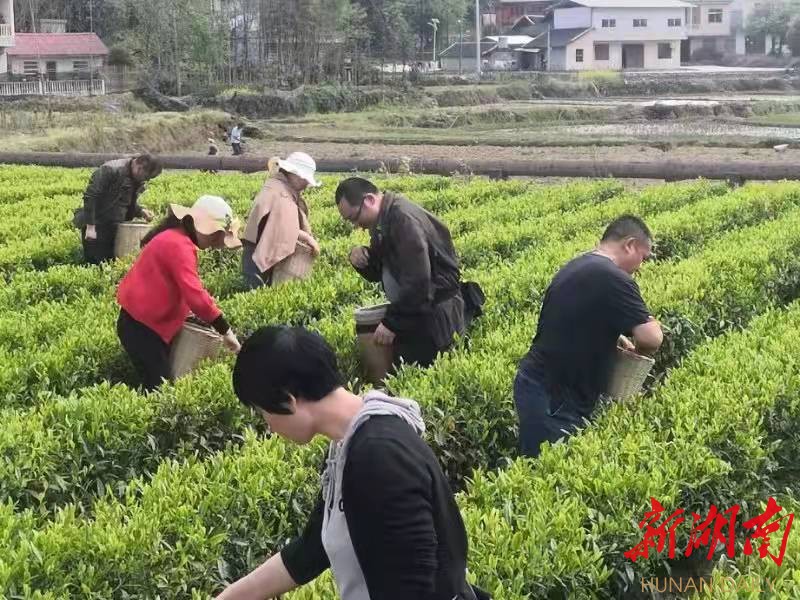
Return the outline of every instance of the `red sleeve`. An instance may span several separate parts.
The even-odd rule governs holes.
[[[193,247],[180,243],[174,252],[167,252],[167,263],[186,303],[194,314],[207,323],[213,323],[222,313],[211,296],[205,288],[198,274],[198,263],[196,251]]]

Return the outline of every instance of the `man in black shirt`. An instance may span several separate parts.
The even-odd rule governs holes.
[[[476,591],[466,582],[467,536],[453,493],[433,452],[421,437],[425,428],[417,403],[373,391],[361,398],[344,388],[334,352],[321,336],[301,328],[269,327],[257,331],[241,348],[233,373],[234,388],[239,400],[259,411],[273,432],[296,443],[307,444],[318,434],[331,440],[321,484],[322,493],[303,532],[261,566],[226,589],[218,600],[260,600],[277,596],[312,580],[330,568],[342,600],[476,600]]]
[[[428,367],[438,354],[450,347],[456,334],[464,333],[472,317],[480,313],[482,294],[474,284],[461,284],[459,261],[449,231],[445,225],[424,209],[398,194],[380,191],[368,180],[355,177],[343,181],[336,190],[335,199],[342,218],[356,226],[370,230],[371,246],[354,248],[350,255],[351,265],[368,281],[381,282],[390,305],[384,318],[374,334],[375,343],[393,346],[395,364],[401,360]]]
[[[584,418],[589,419],[599,398],[606,390],[618,342],[642,354],[654,354],[663,340],[660,324],[651,317],[632,276],[652,252],[652,237],[646,225],[637,217],[626,215],[610,223],[595,251],[576,257],[559,271],[546,291],[535,337],[530,350],[520,364],[514,386],[514,396],[520,423],[520,444],[523,455],[538,456],[542,441],[555,442],[579,426]],[[632,334],[632,344],[623,334]]]

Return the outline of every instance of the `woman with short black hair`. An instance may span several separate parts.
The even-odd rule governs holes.
[[[451,489],[431,448],[423,441],[424,425],[417,402],[370,391],[362,398],[346,389],[333,350],[322,337],[305,329],[273,326],[261,329],[245,342],[235,364],[232,383],[239,400],[259,411],[273,432],[299,444],[307,444],[318,434],[331,440],[322,483],[322,493],[303,533],[251,573],[230,586],[218,597],[222,600],[252,600],[276,597],[314,579],[329,567],[343,600],[475,600],[475,590],[466,582],[467,540],[464,525]]]

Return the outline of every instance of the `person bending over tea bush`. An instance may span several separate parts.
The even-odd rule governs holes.
[[[653,354],[659,349],[663,339],[660,325],[650,314],[632,276],[652,253],[652,236],[645,223],[635,216],[626,215],[609,224],[596,249],[572,260],[557,273],[545,293],[535,338],[529,351],[520,364],[514,385],[514,397],[520,424],[520,448],[523,455],[538,456],[541,444],[546,441],[554,442],[568,434],[590,417],[601,395],[606,391],[618,343],[643,354]],[[623,334],[632,333],[632,344]]]
[[[313,580],[329,567],[343,600],[473,600],[487,597],[466,582],[467,540],[464,524],[447,479],[430,447],[423,440],[424,425],[417,402],[393,397],[374,391],[361,398],[345,388],[332,347],[319,335],[298,327],[273,326],[260,329],[244,343],[233,371],[233,385],[240,402],[257,409],[273,432],[298,444],[307,444],[318,434],[330,439],[327,464],[322,477],[322,492],[304,532],[250,574],[228,587],[218,598],[222,600],[243,600],[272,598]]]
[[[349,261],[359,274],[369,281],[381,283],[389,303],[385,317],[374,333],[375,343],[392,346],[395,365],[401,361],[429,366],[439,353],[449,349],[456,336],[465,333],[473,317],[479,315],[484,300],[482,290],[473,282],[462,284],[458,259],[448,228],[429,212],[397,193],[380,191],[368,180],[356,177],[341,182],[334,195],[341,217],[356,226],[370,231],[370,246],[352,248]]]
[[[203,286],[198,274],[198,249],[221,248],[238,248],[241,244],[237,236],[238,225],[229,206],[221,197],[203,196],[190,208],[174,204],[170,205],[168,217],[142,239],[143,249],[130,270],[118,286],[117,299],[121,307],[117,325],[118,336],[124,349],[130,357],[147,390],[154,390],[165,380],[171,380],[170,345],[191,313],[212,325],[223,337],[224,344],[232,351],[239,351],[240,344],[214,300]]]

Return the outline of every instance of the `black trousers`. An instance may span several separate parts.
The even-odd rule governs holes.
[[[118,226],[117,224],[97,224],[95,228],[97,235],[96,240],[87,240],[85,236],[86,228],[85,226],[81,228],[81,233],[84,257],[85,263],[97,265],[114,259],[114,249]]]
[[[241,144],[239,143],[232,143],[233,156],[234,155],[241,155],[242,153],[241,148]]]
[[[432,365],[439,351],[440,351],[433,339],[422,331],[407,334],[401,333],[397,335],[393,347],[393,363],[395,367],[399,366],[401,361],[407,364],[416,364],[423,368]]]
[[[145,390],[151,391],[159,387],[163,380],[171,381],[171,377],[169,357],[170,346],[162,340],[159,335],[147,326],[132,318],[125,310],[121,309],[117,324],[117,331],[121,344],[131,360],[141,380]]]
[[[464,314],[464,301],[460,294],[455,293],[442,299],[436,305],[432,314],[404,318],[397,322],[393,347],[393,363],[396,367],[401,360],[406,363],[427,367],[433,364],[438,354],[447,351],[452,347],[454,334],[461,334],[465,331]]]
[[[246,240],[242,240],[242,272],[247,289],[250,290],[272,285],[272,268],[262,274],[253,260],[253,255],[256,245]]]

